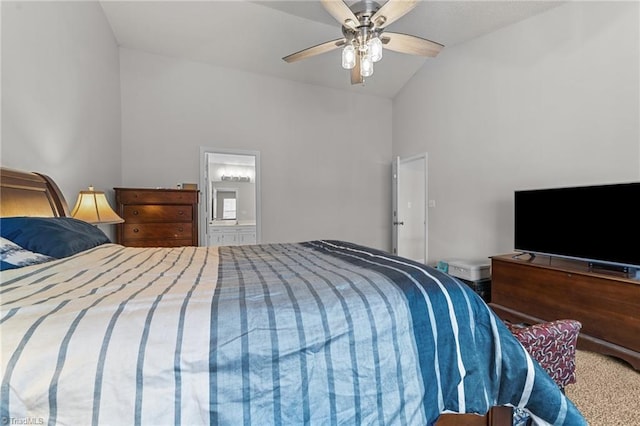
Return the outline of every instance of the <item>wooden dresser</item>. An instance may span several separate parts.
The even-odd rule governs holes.
[[[544,256],[539,256],[530,261],[525,254],[520,260],[511,255],[492,256],[491,272],[492,282],[490,306],[501,318],[516,322],[535,323],[560,319],[575,319],[582,323],[578,344],[579,348],[617,357],[629,362],[635,369],[640,370],[640,280],[604,273],[589,271],[588,263]]]
[[[126,222],[117,225],[116,242],[125,246],[142,247],[163,247],[198,246],[198,190],[170,189],[120,188],[114,188],[116,197],[117,212]]]

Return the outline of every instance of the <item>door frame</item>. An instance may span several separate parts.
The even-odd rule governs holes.
[[[399,254],[398,245],[399,241],[398,236],[398,222],[404,221],[399,216],[399,207],[398,202],[399,188],[402,183],[402,166],[404,164],[420,160],[424,161],[424,214],[424,263],[428,263],[428,206],[429,202],[428,193],[428,153],[425,152],[405,158],[396,157],[392,163],[392,253]]]
[[[207,154],[214,154],[246,155],[255,157],[255,185],[256,227],[256,243],[261,243],[261,199],[260,156],[260,151],[220,148],[201,146],[200,150],[199,167],[201,195],[200,199],[199,208],[200,217],[199,222],[199,245],[204,246],[208,245],[209,213],[211,206],[211,190],[208,175],[208,167]]]

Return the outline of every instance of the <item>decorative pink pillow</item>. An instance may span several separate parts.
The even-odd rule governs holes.
[[[509,329],[533,358],[542,366],[562,390],[567,384],[576,383],[575,368],[575,354],[578,335],[582,325],[580,321],[565,319],[528,326],[523,326],[506,323]]]

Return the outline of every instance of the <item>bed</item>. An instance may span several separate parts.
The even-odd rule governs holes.
[[[68,207],[55,182],[46,176],[2,168],[0,212],[4,242],[26,252],[27,262],[13,261],[0,275],[0,331],[2,335],[0,413],[3,424],[177,424],[266,425],[337,424],[396,425],[511,424],[511,406],[531,416],[536,424],[586,425],[579,412],[480,298],[466,286],[437,269],[342,240],[227,247],[133,248],[110,243],[99,229],[68,217]]]

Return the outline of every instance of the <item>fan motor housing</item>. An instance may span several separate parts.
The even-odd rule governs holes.
[[[355,15],[360,19],[361,15],[366,15],[370,17],[376,12],[380,9],[380,5],[374,1],[363,0],[353,4],[350,8]]]
[[[367,26],[367,27],[371,25],[370,18],[380,9],[380,5],[377,2],[368,0],[364,0],[353,4],[350,8],[359,20],[360,26]]]
[[[355,30],[343,25],[342,28],[342,32],[346,40],[349,42],[359,37],[366,41],[367,36],[374,24],[369,19],[380,9],[380,5],[376,2],[368,0],[364,0],[353,4],[350,8],[357,18],[358,18],[359,24]]]

